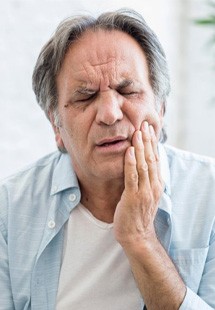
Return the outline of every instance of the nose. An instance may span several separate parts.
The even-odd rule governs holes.
[[[100,97],[97,103],[97,107],[96,122],[101,125],[106,125],[110,126],[115,124],[118,121],[122,120],[123,116],[122,106],[123,102],[121,98],[112,90],[108,90],[108,91],[101,93],[100,92]]]

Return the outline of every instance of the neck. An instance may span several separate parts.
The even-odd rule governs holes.
[[[104,222],[108,223],[112,223],[116,207],[121,197],[122,193],[124,189],[124,179],[117,179],[109,181],[100,182],[100,180],[95,182],[89,181],[91,182],[83,182],[79,181],[81,189],[81,196],[82,194],[81,202],[96,218]]]

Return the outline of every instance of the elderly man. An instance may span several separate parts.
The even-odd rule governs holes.
[[[96,19],[88,16],[72,17],[61,23],[53,36],[41,51],[33,75],[33,86],[38,102],[52,123],[59,151],[45,157],[19,173],[2,182],[0,196],[1,217],[0,254],[0,284],[1,298],[0,309],[66,310],[71,309],[90,310],[129,310],[152,309],[208,310],[215,308],[215,194],[215,166],[214,161],[164,145],[165,135],[163,127],[166,99],[169,92],[169,81],[165,56],[159,41],[140,15],[132,11],[121,10],[103,14]]]

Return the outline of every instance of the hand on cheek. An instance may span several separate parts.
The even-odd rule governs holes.
[[[149,126],[147,122],[143,122],[140,130],[135,131],[132,140],[132,146],[127,149],[125,156],[125,165],[124,169],[125,179],[125,188],[115,212],[114,221],[114,229],[117,240],[123,245],[129,244],[135,241],[143,240],[148,240],[156,238],[154,227],[154,221],[157,210],[159,200],[163,191],[163,186],[160,174],[159,159],[157,148],[157,140],[152,126]]]

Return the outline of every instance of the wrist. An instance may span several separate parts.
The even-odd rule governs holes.
[[[125,237],[117,240],[127,254],[130,253],[133,255],[142,255],[150,255],[151,252],[152,256],[158,249],[161,245],[154,231],[150,233],[144,234],[131,235],[126,238]]]

